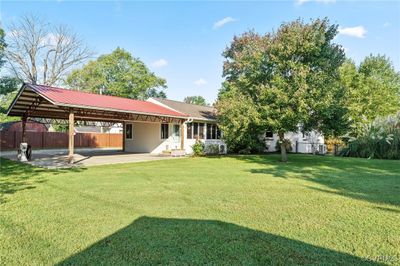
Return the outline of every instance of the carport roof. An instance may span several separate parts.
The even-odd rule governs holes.
[[[146,101],[136,100],[113,96],[103,95],[72,90],[42,85],[24,84],[8,110],[8,115],[17,116],[23,116],[53,118],[67,118],[67,111],[82,112],[81,118],[85,112],[87,119],[94,115],[98,118],[103,114],[104,118],[110,118],[110,116],[123,113],[128,114],[135,114],[151,116],[181,118],[187,118],[189,115]],[[122,120],[129,119],[126,115]],[[92,115],[87,114],[89,109]]]

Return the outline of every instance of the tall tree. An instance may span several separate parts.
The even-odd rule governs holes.
[[[4,53],[7,46],[5,40],[5,34],[4,29],[0,27],[0,69],[3,66],[4,62]]]
[[[200,96],[188,96],[184,98],[184,102],[186,103],[200,105],[204,106],[208,106],[208,105],[204,97]]]
[[[21,84],[21,83],[18,79],[13,77],[6,76],[0,78],[0,95],[5,95],[15,91],[18,90]]]
[[[342,84],[348,91],[346,104],[349,110],[349,115],[356,134],[359,125],[361,125],[365,122],[372,122],[375,118],[397,113],[400,105],[400,73],[396,72],[389,58],[379,55],[375,56],[371,55],[365,58],[357,67],[353,61],[347,60],[340,69],[340,79]]]
[[[8,107],[12,100],[15,96],[17,90],[20,84],[20,82],[17,78],[8,76],[2,76],[0,79],[0,122],[3,122],[17,120],[20,118],[14,117],[7,117],[6,112]],[[0,71],[3,66],[5,62],[4,58],[5,50],[7,46],[5,39],[5,34],[4,30],[0,27]]]
[[[150,71],[142,61],[134,57],[127,51],[119,47],[110,54],[103,55],[96,59],[87,63],[83,68],[72,71],[66,81],[68,85],[75,89],[86,91],[136,99],[145,99],[149,97],[165,97],[165,93],[161,90],[167,87],[165,79],[160,78]]]
[[[18,79],[35,84],[54,85],[61,82],[69,70],[73,67],[81,64],[87,60],[93,54],[87,47],[79,36],[71,31],[68,27],[62,25],[53,27],[41,18],[33,15],[25,15],[15,24],[11,24],[8,30],[6,56],[9,67],[11,71]]]
[[[271,130],[278,133],[281,146],[282,161],[287,162],[284,133],[298,130],[299,125],[307,125],[308,130],[320,128],[324,122],[325,112],[320,111],[332,106],[333,97],[331,87],[339,77],[339,68],[345,58],[343,50],[341,46],[332,42],[337,33],[337,25],[331,25],[327,19],[318,19],[305,23],[301,19],[288,23],[283,23],[276,32],[266,34],[262,36],[251,31],[235,38],[223,54],[226,59],[224,63],[223,75],[226,83],[219,95],[218,110],[224,135],[235,134],[228,131],[230,122],[238,126],[236,131],[246,131],[253,128],[265,130]],[[258,115],[246,124],[253,125],[245,127],[243,121],[237,121],[235,117],[229,119],[230,113],[236,111],[225,102],[238,101],[242,98],[246,99],[247,109],[252,108]],[[235,89],[235,94],[229,92]]]

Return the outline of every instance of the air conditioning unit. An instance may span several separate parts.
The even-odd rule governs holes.
[[[224,144],[220,144],[219,147],[219,154],[226,154],[227,152],[226,145]]]

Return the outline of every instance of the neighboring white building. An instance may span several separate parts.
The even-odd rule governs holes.
[[[123,130],[122,123],[116,123],[111,126],[103,126],[101,122],[96,122],[98,123],[94,123],[94,125],[79,125],[74,128],[76,133],[107,133],[122,134]]]
[[[298,132],[289,132],[284,135],[285,139],[289,139],[292,145],[292,149],[288,152],[305,153],[313,153],[326,154],[326,147],[324,143],[324,136],[316,131],[312,131],[308,133],[302,133],[300,129]],[[265,142],[266,148],[266,152],[275,152],[277,143],[279,140],[278,134],[274,134],[272,131],[267,131],[264,136],[260,136]]]
[[[123,128],[121,123],[117,123],[113,125],[109,128],[108,134],[109,133],[123,133]]]
[[[125,127],[125,134],[124,138],[125,151],[132,152],[148,152],[154,154],[159,154],[173,150],[179,150],[181,147],[181,136],[183,132],[184,144],[184,150],[186,154],[191,154],[193,146],[198,139],[205,144],[206,152],[217,151],[222,154],[226,153],[227,149],[226,144],[221,139],[221,133],[217,125],[215,109],[213,107],[190,104],[166,99],[151,98],[147,100],[153,103],[178,112],[186,114],[189,116],[183,126],[183,131],[180,124],[168,123],[126,122]]]

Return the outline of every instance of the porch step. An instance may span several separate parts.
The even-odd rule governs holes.
[[[166,156],[170,156],[175,157],[184,156],[186,155],[185,150],[177,149],[173,149],[175,150],[166,150],[162,151],[162,155]]]

